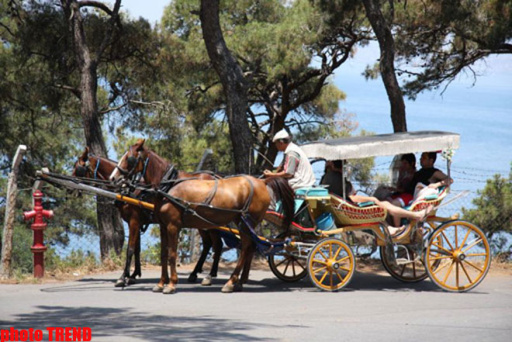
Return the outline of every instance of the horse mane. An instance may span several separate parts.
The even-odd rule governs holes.
[[[145,147],[145,153],[147,154],[148,164],[145,174],[142,176],[146,179],[152,179],[152,185],[156,186],[159,185],[165,173],[168,169],[171,163],[153,151]]]
[[[289,184],[287,180],[281,177],[272,177],[265,180],[266,185],[271,188],[277,199],[281,199],[281,210],[283,215],[282,230],[287,231],[292,222],[294,217],[295,201],[295,193]]]

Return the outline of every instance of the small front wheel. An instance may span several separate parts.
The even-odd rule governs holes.
[[[306,259],[302,259],[291,253],[285,251],[282,253],[269,255],[268,257],[269,267],[276,277],[283,281],[288,282],[295,282],[300,280],[305,277],[307,273],[306,266]]]
[[[436,229],[429,238],[428,245],[425,251],[424,259],[427,271],[430,277],[434,283],[446,291],[459,292],[463,292],[468,291],[477,286],[485,277],[490,267],[491,259],[490,247],[487,238],[481,229],[468,222],[455,220],[443,224]]]
[[[329,238],[319,241],[312,249],[308,258],[308,273],[311,280],[316,287],[326,291],[335,291],[341,289],[349,283],[353,276],[355,271],[355,258],[350,246],[341,240],[333,238]]]

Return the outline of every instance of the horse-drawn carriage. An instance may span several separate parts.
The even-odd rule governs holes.
[[[47,181],[92,192],[154,211],[161,226],[162,242],[162,276],[154,291],[173,293],[177,282],[175,265],[176,261],[177,235],[181,226],[222,230],[239,236],[241,240],[241,257],[232,276],[222,291],[231,292],[247,280],[254,247],[267,256],[271,270],[279,278],[285,281],[298,281],[308,274],[314,285],[323,290],[332,291],[339,290],[348,284],[354,275],[356,257],[370,254],[379,247],[381,259],[385,268],[394,278],[406,282],[417,282],[430,277],[435,284],[447,291],[467,291],[478,285],[484,278],[490,268],[490,248],[484,233],[472,224],[453,217],[444,218],[436,215],[436,210],[432,211],[424,224],[414,221],[409,222],[406,229],[395,237],[390,235],[386,222],[387,210],[370,203],[359,205],[329,193],[326,188],[316,187],[297,191],[294,204],[292,195],[290,208],[290,189],[283,188],[283,184],[273,182],[274,192],[282,195],[285,216],[277,211],[265,211],[270,199],[262,181],[251,177],[233,177],[221,180],[180,179],[180,172],[165,164],[151,151],[144,147],[143,142],[132,146],[116,167],[127,179],[140,173],[148,184],[164,186],[156,191],[157,199],[151,202],[81,184],[75,180],[64,180],[49,173],[41,173],[41,178]],[[304,145],[303,149],[310,159],[342,160],[428,151],[456,149],[459,143],[458,134],[438,132],[414,132],[320,141]],[[431,205],[437,210],[449,191],[445,188],[436,194],[415,200],[408,210],[419,211]],[[236,229],[225,226],[234,219],[242,228]],[[284,225],[290,227],[275,235],[275,228]],[[168,276],[167,260],[171,267],[171,283]],[[242,277],[237,277],[243,268]],[[358,253],[362,249],[368,253]]]
[[[417,282],[430,277],[433,282],[444,290],[460,292],[467,291],[478,285],[484,278],[490,268],[490,248],[484,233],[473,224],[458,219],[456,215],[449,217],[440,217],[436,213],[448,193],[449,188],[442,188],[436,193],[414,200],[407,210],[420,211],[432,205],[434,209],[424,222],[409,221],[405,230],[396,236],[391,236],[387,228],[385,209],[371,203],[356,204],[320,188],[302,189],[298,196],[298,208],[302,213],[297,216],[293,226],[298,238],[290,242],[282,252],[269,256],[270,267],[276,276],[285,281],[297,281],[308,274],[314,285],[323,290],[332,291],[341,289],[348,284],[354,274],[356,256],[353,251],[364,247],[371,252],[380,246],[380,255],[384,268],[395,278],[404,282]],[[429,151],[450,150],[458,148],[460,135],[446,132],[412,132],[318,141],[303,145],[302,149],[310,159],[343,160]],[[277,213],[271,213],[266,215],[269,221],[276,221]],[[296,221],[306,222],[305,226]],[[450,165],[448,160],[448,175]]]

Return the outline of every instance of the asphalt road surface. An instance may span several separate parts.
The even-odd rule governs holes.
[[[159,276],[158,270],[144,270],[142,279],[136,284],[124,289],[117,289],[112,286],[120,272],[89,276],[77,281],[23,285],[0,285],[0,328],[21,330],[36,329],[43,330],[45,342],[49,337],[48,327],[90,327],[93,341],[409,341],[512,341],[512,277],[510,272],[493,273],[491,268],[490,274],[478,287],[467,293],[450,293],[440,290],[429,280],[416,284],[402,284],[383,272],[357,272],[346,289],[336,293],[322,292],[312,285],[307,277],[300,282],[288,284],[276,279],[270,271],[262,270],[251,271],[251,280],[240,293],[224,294],[219,291],[228,277],[228,271],[223,271],[210,287],[186,283],[188,274],[185,270],[179,271],[180,282],[177,293],[173,295],[154,294],[150,291]]]

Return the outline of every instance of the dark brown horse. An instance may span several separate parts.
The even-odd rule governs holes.
[[[231,292],[242,287],[242,283],[248,279],[250,267],[255,250],[255,245],[251,235],[251,229],[261,222],[264,217],[271,199],[267,186],[271,187],[276,198],[281,198],[283,202],[284,216],[283,227],[288,227],[293,217],[294,193],[285,180],[280,178],[272,178],[265,181],[249,176],[239,176],[217,180],[188,180],[171,184],[170,190],[160,193],[155,202],[155,214],[162,227],[162,245],[168,245],[168,252],[162,251],[162,272],[160,282],[152,289],[156,292],[175,293],[178,280],[176,269],[177,248],[179,231],[183,227],[206,229],[213,229],[234,222],[240,227],[241,249],[241,255],[231,277],[221,290],[225,292]],[[118,170],[112,174],[111,180],[119,178],[122,174],[128,176],[141,172],[147,183],[157,187],[162,171],[162,161],[158,160],[157,155],[144,146],[144,140],[140,139],[137,143],[131,146],[121,159],[118,165]],[[170,265],[170,282],[167,266],[168,261]],[[163,286],[168,282],[167,288]]]
[[[129,229],[129,235],[125,266],[122,274],[114,286],[118,287],[122,287],[134,283],[137,276],[141,277],[140,248],[140,236],[143,227],[153,223],[158,223],[148,211],[140,207],[120,202],[116,202],[116,206],[120,213],[123,220],[128,223]],[[79,177],[84,177],[94,179],[107,180],[117,166],[117,162],[91,154],[87,146],[83,153],[75,164],[71,175]],[[190,283],[197,281],[197,274],[201,272],[204,263],[210,250],[213,245],[214,251],[214,256],[212,268],[210,273],[203,281],[202,285],[211,285],[211,278],[217,276],[219,262],[222,250],[222,243],[219,232],[214,230],[208,231],[199,230],[202,241],[203,249],[199,260],[189,278]],[[135,260],[135,266],[134,271],[130,276],[130,267],[133,256]],[[213,179],[212,175],[204,173],[198,176],[204,179]],[[181,173],[177,177],[192,177],[189,174]],[[145,201],[152,203],[152,199],[145,199]]]

